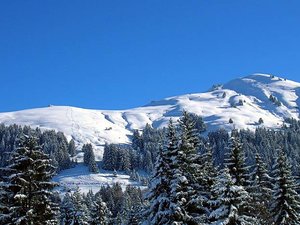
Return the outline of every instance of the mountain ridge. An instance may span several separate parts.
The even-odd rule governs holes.
[[[52,106],[41,108],[30,109],[12,112],[0,113],[0,123],[26,125],[43,129],[51,129],[64,132],[68,139],[73,138],[76,142],[78,147],[85,143],[90,143],[94,146],[97,159],[101,159],[103,151],[103,147],[105,143],[116,143],[125,144],[130,142],[130,136],[134,129],[141,129],[148,123],[154,127],[159,128],[166,126],[171,117],[175,122],[180,116],[183,109],[201,116],[207,125],[209,130],[214,130],[218,128],[222,128],[230,130],[234,127],[239,129],[244,128],[254,129],[259,126],[264,126],[268,128],[276,128],[281,126],[285,118],[299,118],[300,94],[300,83],[267,74],[254,74],[245,77],[232,80],[225,84],[212,90],[206,92],[182,95],[170,97],[157,101],[153,101],[143,106],[125,110],[105,110],[85,109],[68,106]],[[78,159],[81,159],[83,153],[78,153]],[[263,124],[258,122],[261,117],[264,122]],[[233,123],[229,123],[229,119],[232,119]]]

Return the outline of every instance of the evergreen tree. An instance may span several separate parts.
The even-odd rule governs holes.
[[[130,155],[129,151],[134,150],[129,148],[124,147],[123,148],[119,148],[118,163],[119,161],[118,165],[119,164],[117,168],[119,170],[127,171],[131,169],[132,168],[131,163]]]
[[[140,219],[138,216],[138,212],[137,214],[136,210],[132,209],[129,214],[128,216],[127,223],[125,224],[130,225],[139,225]]]
[[[68,143],[66,138],[62,132],[48,131],[44,131],[46,132],[43,132],[40,138],[40,143],[42,147],[43,145],[43,151],[48,154],[53,156],[58,166],[57,170],[58,172],[64,169],[70,168],[71,164],[71,161],[69,156],[68,147]]]
[[[266,166],[259,154],[257,152],[256,157],[256,162],[255,164],[253,173],[251,174],[252,180],[251,186],[250,190],[252,194],[251,195],[253,198],[253,206],[256,210],[255,209],[255,213],[260,220],[261,224],[270,224],[272,223],[271,219],[272,217],[269,210],[270,206],[270,202],[272,197],[272,180],[273,180],[268,174],[268,170],[267,172]]]
[[[57,184],[51,181],[54,174],[55,169],[51,164],[49,157],[43,153],[40,146],[38,146],[36,138],[24,136],[21,140],[17,149],[11,153],[10,163],[6,168],[2,168],[3,180],[1,184],[1,190],[0,205],[2,205],[3,210],[0,211],[0,218],[1,224],[55,224],[58,207],[53,201],[54,194],[53,189]]]
[[[249,169],[245,162],[245,158],[241,143],[240,142],[237,137],[233,136],[236,134],[233,134],[229,141],[229,146],[228,148],[230,152],[228,153],[226,158],[225,159],[225,166],[227,166],[229,170],[230,175],[231,175],[235,185],[242,186],[243,186],[247,189],[249,187],[250,179]]]
[[[229,146],[228,148],[230,151],[224,161],[225,161],[225,165],[229,170],[229,174],[230,174],[235,185],[243,187],[244,190],[248,192],[248,193],[251,198],[251,202],[253,202],[252,197],[251,185],[249,184],[251,183],[250,178],[249,168],[246,164],[246,160],[242,146],[242,144],[237,136],[238,136],[238,132],[237,130],[233,130],[232,132],[232,136],[229,141]],[[256,216],[256,214],[253,209],[253,204],[248,203],[250,204],[245,205],[248,207],[243,208],[244,212],[242,212],[246,215],[251,216]]]
[[[120,212],[118,212],[117,215],[114,220],[114,225],[122,225],[123,224],[123,220],[122,216]]]
[[[61,224],[65,225],[69,225],[74,224],[74,222],[75,208],[71,197],[71,193],[66,193],[64,196],[63,200],[61,203],[60,210],[61,220]]]
[[[74,157],[76,153],[75,141],[72,139],[69,143],[68,147],[68,151],[70,155],[70,156]]]
[[[185,199],[186,203],[183,204],[188,216],[187,219],[189,224],[196,224],[203,223],[205,219],[205,215],[209,212],[204,206],[205,196],[202,195],[203,186],[203,179],[204,181],[202,170],[202,157],[198,151],[200,142],[198,133],[195,127],[197,121],[195,121],[195,117],[191,114],[185,111],[184,110],[183,115],[179,120],[180,136],[180,142],[179,149],[182,153],[181,157],[179,157],[181,162],[180,164],[184,177],[186,177],[187,181],[184,185],[186,189]]]
[[[143,149],[143,140],[138,130],[134,130],[133,132],[132,141],[132,145],[133,149],[139,150],[137,149]]]
[[[120,214],[123,210],[123,202],[124,204],[123,197],[123,193],[122,188],[120,183],[114,183],[111,188],[111,192],[114,204],[114,206],[112,210],[111,210],[114,217],[116,217],[119,212]]]
[[[212,188],[216,181],[216,178],[218,174],[216,167],[214,166],[214,162],[212,148],[209,142],[205,146],[205,151],[202,156],[202,161],[201,165],[202,165],[203,176],[202,176],[204,180],[202,181],[201,182],[205,192],[206,189],[207,193],[204,195],[206,195],[208,199],[211,195],[211,192]]]
[[[118,165],[117,164],[118,154],[118,150],[116,145],[112,144],[108,145],[107,143],[104,148],[103,158],[102,163],[102,168],[108,170],[112,170],[117,169]]]
[[[196,181],[195,177],[198,166],[195,161],[197,157],[197,153],[199,142],[199,138],[197,133],[194,127],[195,123],[189,113],[183,111],[183,116],[179,119],[180,133],[180,142],[179,146],[169,151],[169,157],[171,160],[170,167],[172,172],[171,187],[171,208],[175,222],[179,224],[197,224],[200,216],[203,213],[198,211],[199,207],[197,206],[198,202],[194,198],[197,192],[196,189]]]
[[[153,165],[156,161],[157,155],[162,144],[163,134],[161,130],[158,130],[151,127],[151,125],[147,124],[143,130],[142,135],[143,144],[143,148],[141,152],[143,155],[143,159],[144,159],[142,164],[141,169],[145,169],[149,172],[153,169]]]
[[[0,167],[4,167],[8,165],[9,161],[9,153],[13,152],[17,146],[16,145],[19,139],[22,135],[33,136],[37,138],[37,142],[42,148],[43,152],[51,156],[54,161],[52,161],[53,165],[56,163],[56,170],[59,171],[70,167],[70,161],[67,146],[68,145],[67,140],[64,135],[60,132],[50,131],[44,131],[43,134],[39,128],[33,129],[28,126],[23,126],[15,125],[5,126],[4,124],[0,124]]]
[[[97,164],[95,160],[95,156],[93,150],[93,148],[91,144],[85,144],[84,146],[83,144],[82,150],[84,153],[84,161],[85,165],[87,165],[89,169],[89,171],[94,173],[98,173],[99,171]]]
[[[91,215],[93,204],[95,200],[95,195],[94,195],[92,190],[90,190],[85,194],[87,195],[83,194],[82,198],[83,197],[84,204],[85,204],[88,210],[89,218]]]
[[[91,218],[91,225],[105,225],[109,224],[110,218],[111,213],[107,207],[105,201],[104,203],[100,195],[97,195],[92,205]]]
[[[209,217],[211,221],[211,224],[220,225],[220,224],[225,225],[251,225],[258,224],[258,221],[253,217],[249,216],[244,213],[251,198],[246,190],[241,186],[236,185],[231,176],[227,167],[221,171],[221,173],[218,177],[217,181],[213,188],[214,196],[217,196],[216,199],[211,200],[211,205],[216,209],[212,211]]]
[[[283,150],[279,150],[277,159],[273,169],[273,175],[275,182],[272,199],[273,199],[272,204],[271,211],[273,216],[274,224],[277,225],[300,224],[300,203],[299,196],[295,190],[297,185],[292,175],[291,171],[291,167],[289,163]]]
[[[224,129],[220,129],[214,132],[210,132],[208,135],[208,141],[213,149],[213,151],[214,155],[213,155],[216,165],[222,165],[224,162],[224,156],[225,152],[224,151],[226,148],[228,144],[229,137],[228,132]]]
[[[205,147],[205,152],[202,154],[196,154],[193,159],[192,164],[192,179],[193,185],[192,187],[194,190],[191,195],[190,200],[187,205],[186,208],[189,213],[191,217],[193,222],[189,223],[199,224],[203,224],[207,222],[210,211],[211,205],[208,203],[212,195],[212,188],[216,181],[217,172],[213,164],[212,150],[208,143]]]
[[[210,213],[214,208],[210,206],[210,201],[213,197],[213,187],[216,183],[216,181],[218,173],[214,165],[212,152],[212,148],[208,142],[205,146],[205,151],[199,158],[198,164],[199,169],[197,172],[197,176],[195,176],[196,180],[196,185],[197,183],[196,190],[197,190],[196,195],[194,198],[198,201],[198,211],[201,212],[199,220],[202,223],[208,222],[208,218]]]
[[[194,128],[198,134],[205,132],[207,128],[205,123],[204,122],[202,117],[197,115],[198,114],[190,113],[189,112],[189,116],[190,116],[192,121],[194,121]]]
[[[155,165],[154,171],[150,182],[151,186],[148,194],[147,199],[150,203],[149,211],[147,212],[148,216],[148,222],[154,225],[171,224],[172,218],[170,208],[170,191],[171,193],[170,185],[172,172],[170,166],[171,162],[169,161],[171,160],[168,156],[168,151],[172,151],[177,148],[176,132],[171,119],[170,121],[168,131],[168,139],[169,143],[167,148],[159,150],[159,155]]]
[[[61,204],[61,223],[65,225],[88,225],[91,220],[90,213],[89,209],[85,203],[83,196],[80,192],[78,186],[74,191],[66,194]]]

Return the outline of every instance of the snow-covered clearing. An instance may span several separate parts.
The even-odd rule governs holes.
[[[117,176],[114,175],[112,171],[108,171],[102,170],[98,173],[90,173],[87,167],[82,164],[78,164],[73,168],[65,170],[61,172],[53,178],[54,181],[59,183],[59,190],[62,192],[70,190],[74,190],[78,186],[82,193],[86,193],[91,189],[95,194],[102,186],[107,185],[111,185],[114,183],[120,183],[123,189],[125,189],[127,185],[138,186],[142,188],[148,188],[140,183],[135,181],[131,181],[129,175],[123,174],[125,173],[118,172]]]

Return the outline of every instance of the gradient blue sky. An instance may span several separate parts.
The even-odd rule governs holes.
[[[0,97],[0,111],[6,111],[45,106],[49,104],[58,105],[69,105],[87,108],[110,109],[123,109],[142,105],[169,96],[206,91],[213,83],[224,83],[234,78],[258,72],[272,74],[299,81],[300,69],[300,0],[268,0],[238,0],[234,1],[226,0],[194,0],[190,1],[176,0],[90,0],[86,1],[72,0],[2,0],[0,4]]]

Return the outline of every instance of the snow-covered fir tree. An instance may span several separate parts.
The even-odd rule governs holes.
[[[71,157],[75,156],[76,152],[75,142],[72,138],[68,145],[68,151]]]
[[[128,215],[127,220],[127,221],[126,225],[138,225],[140,224],[140,220],[139,215],[141,215],[137,213],[135,209],[132,209]]]
[[[211,205],[216,209],[212,211],[209,217],[211,224],[218,225],[253,225],[258,224],[258,220],[253,217],[247,215],[244,210],[250,203],[251,198],[247,191],[241,186],[236,185],[231,176],[229,172],[228,168],[224,168],[219,175],[216,183],[213,188],[214,195],[217,198],[211,200]]]
[[[89,169],[89,171],[94,173],[98,173],[99,171],[97,164],[95,160],[95,157],[92,145],[90,144],[85,144],[84,146],[83,144],[82,150],[84,153],[84,161],[85,165],[87,165]]]
[[[65,195],[61,205],[61,223],[64,225],[87,225],[90,220],[88,209],[84,202],[82,194],[80,192],[78,186],[73,192],[68,193]]]
[[[1,169],[3,177],[2,176],[0,203],[2,209],[0,212],[0,224],[56,224],[57,218],[58,206],[53,200],[54,193],[53,189],[57,184],[51,181],[54,174],[55,169],[52,165],[48,155],[42,152],[41,148],[37,143],[36,137],[23,136],[20,141],[16,150],[11,153],[9,164],[7,167]]]
[[[69,225],[73,223],[74,223],[74,218],[75,210],[73,202],[71,197],[71,193],[66,193],[61,203],[60,210],[61,220],[61,224],[65,225]]]
[[[174,134],[170,136],[170,128],[169,131],[169,135],[168,139],[169,145],[165,156],[170,160],[171,182],[170,180],[171,188],[171,193],[170,198],[171,202],[170,207],[172,220],[174,224],[197,224],[200,220],[198,215],[203,213],[198,211],[199,207],[195,205],[200,202],[194,200],[197,193],[196,186],[195,171],[199,168],[196,162],[197,154],[197,150],[199,142],[199,137],[194,127],[195,123],[189,113],[185,112],[179,121],[180,133],[179,142],[176,136],[175,128],[172,128]],[[177,143],[175,145],[171,143]]]
[[[133,149],[134,149],[138,150],[143,149],[143,140],[141,136],[139,131],[138,130],[134,130],[133,132],[132,139],[132,145]]]
[[[95,195],[94,195],[92,190],[90,190],[85,194],[83,193],[82,195],[84,203],[86,206],[88,210],[88,214],[89,218],[91,218],[92,220],[91,215],[92,210],[94,199],[95,201]]]
[[[207,128],[206,124],[204,122],[202,117],[194,113],[189,113],[189,115],[194,122],[195,123],[194,127],[196,130],[198,134],[205,132]]]
[[[179,120],[180,136],[179,150],[181,154],[179,158],[179,163],[182,173],[187,180],[187,182],[182,184],[186,191],[184,198],[186,202],[182,205],[187,213],[187,222],[190,224],[199,224],[204,222],[207,214],[209,210],[204,206],[204,202],[208,199],[203,195],[203,182],[204,180],[202,155],[198,152],[199,144],[200,144],[199,135],[195,127],[197,121],[195,121],[195,116],[185,111],[184,110],[183,115]]]
[[[254,169],[251,175],[251,188],[250,186],[251,195],[253,198],[253,208],[255,208],[255,213],[259,219],[261,224],[270,224],[272,223],[270,211],[270,203],[272,196],[272,186],[273,188],[272,182],[273,180],[268,173],[267,168],[266,170],[266,165],[258,153],[257,153],[255,157],[256,161],[254,167]]]
[[[273,176],[275,180],[275,184],[273,189],[272,204],[271,210],[274,222],[275,225],[285,225],[296,224],[294,225],[300,224],[300,201],[298,193],[296,191],[297,185],[292,175],[291,168],[290,164],[284,152],[281,148],[278,152],[278,155],[276,159],[276,162],[273,169]]]
[[[244,212],[242,212],[246,215],[251,216],[256,216],[256,214],[253,209],[253,204],[249,204],[251,199],[251,203],[253,203],[252,193],[251,188],[251,182],[249,168],[246,163],[246,160],[242,145],[238,137],[238,132],[237,130],[233,130],[231,136],[229,140],[228,149],[230,152],[226,154],[226,156],[224,162],[225,166],[229,169],[229,174],[230,174],[235,185],[243,187],[244,190],[247,191],[251,198],[248,204],[243,208]]]
[[[170,196],[171,190],[170,185],[172,173],[170,166],[171,164],[170,160],[172,160],[167,156],[171,156],[169,152],[173,151],[177,149],[178,142],[176,138],[176,132],[172,120],[170,120],[168,128],[168,145],[165,149],[160,149],[157,161],[156,162],[153,174],[150,183],[151,184],[147,199],[150,203],[149,209],[146,214],[148,217],[148,223],[151,224],[156,225],[171,224],[173,219],[171,214],[170,205],[171,204],[170,200]]]
[[[196,193],[194,197],[197,204],[196,205],[198,208],[198,212],[202,212],[199,215],[198,221],[202,223],[202,224],[208,222],[208,218],[212,208],[210,204],[210,200],[213,195],[212,189],[216,182],[217,178],[218,172],[214,165],[212,151],[212,149],[209,143],[204,145],[204,151],[202,155],[198,155],[197,166],[198,170],[195,171],[196,176],[195,177],[196,181],[195,185]]]
[[[91,225],[105,225],[109,224],[110,220],[111,213],[107,207],[106,203],[103,201],[100,195],[96,195],[95,199],[92,204],[91,217]]]
[[[246,164],[245,160],[245,156],[242,148],[242,144],[239,139],[238,139],[234,133],[237,131],[232,131],[232,136],[229,141],[229,147],[228,145],[229,152],[226,156],[224,165],[228,167],[230,175],[231,175],[233,180],[235,184],[239,186],[243,186],[247,189],[249,187],[250,183],[250,177],[249,168]]]
[[[202,164],[201,162],[202,167],[202,171],[203,177],[202,175],[203,180],[201,182],[203,188],[204,194],[208,198],[210,198],[213,185],[216,183],[216,179],[218,174],[217,168],[214,166],[214,162],[212,148],[209,142],[205,146],[205,151],[202,156]]]
[[[150,151],[148,150],[146,150],[143,158],[143,163],[142,167],[148,172],[150,173],[153,169],[154,166],[152,162],[152,156]]]
[[[116,217],[114,219],[114,223],[112,224],[117,225],[122,225],[124,220],[124,219],[121,213],[119,212],[118,212]]]
[[[140,188],[134,186],[128,185],[124,193],[124,198],[128,197],[128,209],[126,209],[126,220],[128,225],[137,223],[138,225],[142,220],[142,214],[144,214],[144,206],[145,208],[144,200],[144,196]]]

